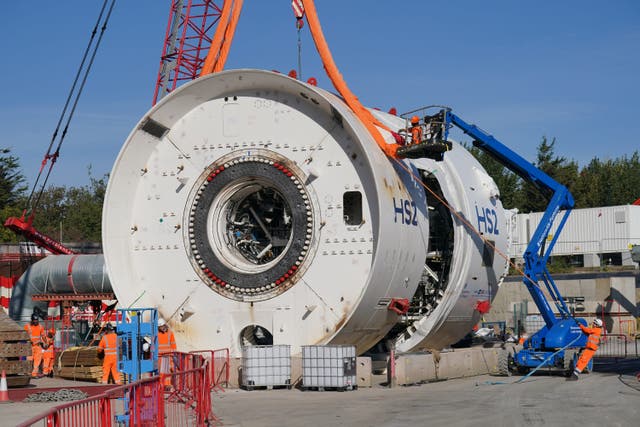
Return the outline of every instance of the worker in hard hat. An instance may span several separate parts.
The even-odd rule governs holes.
[[[43,336],[41,344],[43,353],[43,375],[46,376],[53,377],[53,372],[54,348],[54,344],[55,330],[52,328],[47,331],[47,333]]]
[[[28,332],[31,343],[32,354],[31,359],[33,361],[32,376],[34,378],[40,378],[41,376],[39,372],[43,354],[41,343],[44,332],[44,328],[39,324],[39,320],[37,314],[32,314],[30,324],[25,325],[24,329]]]
[[[592,358],[599,346],[603,323],[601,319],[595,318],[593,321],[591,328],[583,326],[582,324],[578,324],[583,333],[588,334],[587,343],[585,349],[583,349],[570,379],[574,380],[578,380],[580,374]]]
[[[120,384],[120,376],[117,367],[117,336],[113,327],[109,322],[105,326],[105,333],[102,337],[99,343],[99,347],[98,351],[104,353],[102,384],[109,384],[109,376],[112,376],[114,383]]]
[[[422,142],[423,138],[423,130],[420,124],[420,119],[417,115],[410,118],[411,127],[405,129],[401,129],[400,132],[409,132],[411,135],[410,145],[413,144],[418,144]]]
[[[420,120],[418,116],[413,116],[411,119],[411,125],[412,125],[410,129],[411,133],[411,143],[414,144],[418,144],[422,142],[423,138],[423,131],[422,127],[419,122],[420,122]]]
[[[142,359],[145,360],[149,360],[151,357],[151,346],[152,342],[151,337],[145,335],[142,339],[142,344],[141,348],[142,354]]]
[[[174,334],[170,331],[166,322],[163,318],[158,319],[158,349],[159,371],[162,374],[169,374],[173,372],[175,368],[175,364],[171,353],[176,351],[177,347]],[[165,385],[171,385],[171,377],[167,377],[165,381]]]

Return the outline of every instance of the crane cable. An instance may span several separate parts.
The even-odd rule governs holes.
[[[44,157],[37,177],[27,202],[27,208],[22,216],[32,216],[41,198],[53,167],[59,155],[61,147],[68,130],[70,122],[73,116],[97,52],[115,4],[116,0],[112,0],[101,28],[100,34],[93,49],[89,62],[84,72],[80,86],[76,94],[70,111],[63,130],[56,147],[55,152],[51,151],[57,136],[68,107],[73,97],[75,89],[83,69],[88,56],[107,4],[109,0],[104,1],[83,56],[56,127],[52,136],[47,152]],[[50,159],[51,161],[49,167],[36,198],[34,203],[34,195],[45,166]]]
[[[301,37],[302,27],[303,22],[301,18],[296,20],[297,38],[297,54],[298,76],[299,79],[303,79],[302,68],[302,41]]]
[[[335,87],[348,105],[358,118],[364,125],[375,141],[385,154],[392,158],[396,157],[397,145],[387,143],[378,128],[391,132],[386,126],[381,123],[362,105],[357,97],[352,93],[338,69],[334,61],[323,33],[317,14],[313,0],[302,0],[305,9],[305,13],[316,48],[320,56],[328,76]]]

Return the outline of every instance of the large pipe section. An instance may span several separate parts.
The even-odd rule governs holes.
[[[43,294],[103,294],[112,292],[111,284],[107,275],[103,255],[55,255],[49,256],[31,265],[23,274],[13,287],[9,310],[10,317],[17,321],[28,321],[36,307],[47,314],[47,303],[33,301],[32,296]]]
[[[480,165],[462,146],[456,144],[441,163],[427,159],[395,161],[386,157],[354,113],[334,94],[277,73],[257,70],[235,70],[208,75],[178,89],[150,110],[133,130],[117,158],[109,180],[103,214],[103,246],[110,279],[120,304],[158,307],[161,315],[170,322],[182,349],[227,348],[239,356],[242,345],[259,343],[290,344],[296,352],[305,344],[354,344],[361,353],[386,336],[403,352],[418,348],[440,348],[459,340],[479,319],[478,304],[491,300],[506,270],[506,263],[461,218],[480,228],[481,234],[506,254],[506,221],[496,186]],[[404,119],[374,111],[375,116],[391,129],[406,127]],[[391,300],[411,299],[412,310],[404,316],[390,309]],[[383,132],[389,143],[395,142],[389,132]]]

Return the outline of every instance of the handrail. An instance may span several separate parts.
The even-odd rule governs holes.
[[[225,391],[221,385],[228,386],[230,375],[230,353],[228,348],[222,348],[224,349],[210,350],[198,350],[189,352],[192,354],[207,354],[209,358],[209,362],[210,386],[212,391]]]
[[[18,427],[28,427],[40,421],[46,421],[47,425],[53,427],[61,425],[61,421],[69,410],[79,409],[78,413],[73,413],[73,419],[70,425],[95,425],[82,418],[90,418],[100,426],[111,426],[114,422],[114,415],[110,404],[112,400],[118,398],[127,393],[134,397],[130,402],[137,402],[140,398],[144,399],[148,397],[148,390],[145,386],[151,385],[161,398],[158,402],[157,414],[159,427],[166,425],[163,414],[164,407],[171,399],[176,398],[180,401],[188,403],[179,407],[186,410],[192,408],[196,413],[199,425],[204,425],[206,421],[215,418],[211,410],[209,376],[209,364],[203,356],[197,354],[181,353],[181,355],[199,358],[198,367],[165,375],[163,374],[141,379],[133,383],[117,386],[98,395],[81,400],[58,405],[19,424]],[[139,407],[134,411],[130,408],[123,408],[123,412],[129,409],[129,414],[134,422],[140,414]],[[170,390],[165,389],[166,378],[171,378],[174,389]]]

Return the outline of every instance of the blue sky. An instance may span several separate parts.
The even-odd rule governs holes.
[[[553,1],[461,0],[454,2],[420,1],[391,2],[318,0],[316,6],[333,56],[348,85],[365,105],[387,110],[394,105],[400,112],[431,104],[447,104],[466,121],[475,123],[529,160],[535,160],[536,149],[543,135],[557,138],[556,153],[584,165],[593,158],[616,158],[640,149],[640,1],[604,1],[581,0]],[[4,48],[0,72],[4,83],[0,97],[0,147],[11,147],[30,183],[35,179],[103,0],[67,0],[55,2],[5,2],[0,19],[0,34]],[[83,185],[88,183],[88,165],[95,177],[108,173],[127,135],[151,105],[169,9],[170,0],[118,0],[50,182],[59,185]],[[259,68],[286,71],[297,67],[297,36],[289,0],[246,0],[226,68]],[[303,78],[315,76],[321,87],[331,89],[305,25],[302,40]]]

